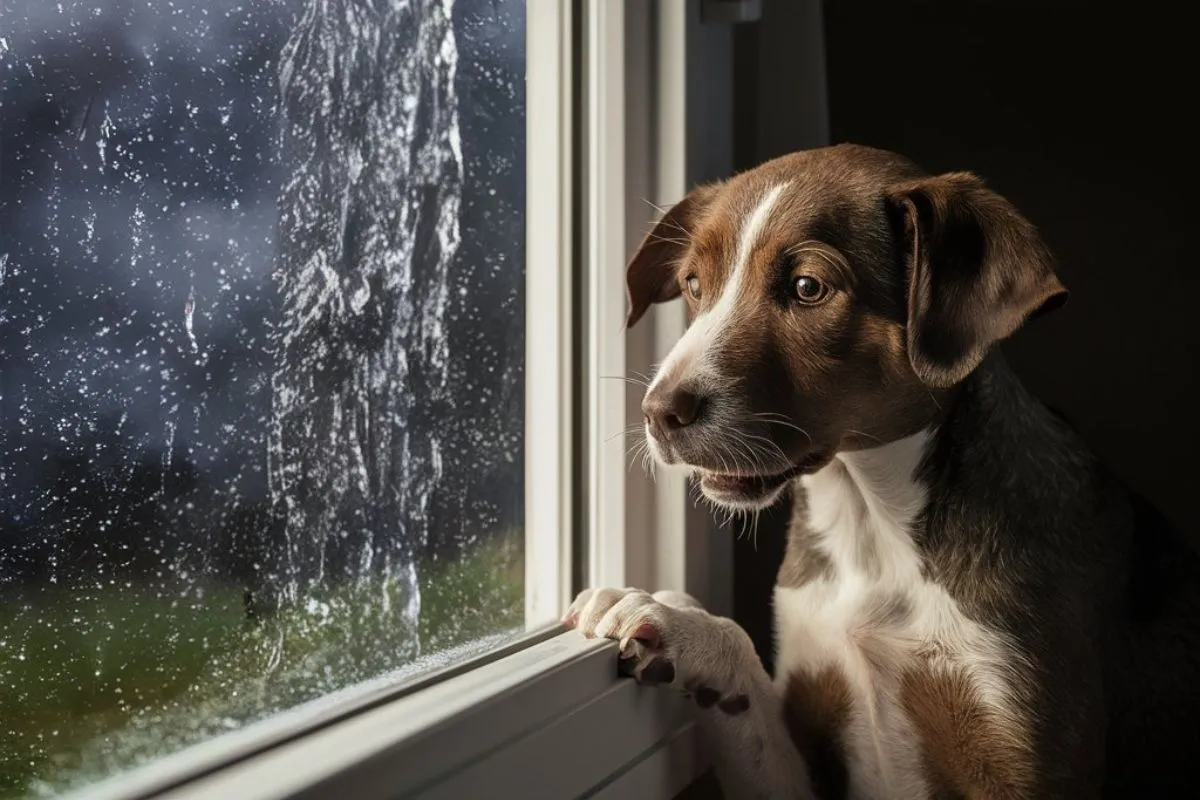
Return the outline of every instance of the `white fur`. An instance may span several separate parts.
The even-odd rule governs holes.
[[[852,797],[927,797],[917,736],[899,698],[900,680],[905,671],[916,666],[936,671],[964,669],[982,701],[1003,721],[1015,724],[1012,682],[1005,665],[1013,652],[1000,632],[987,629],[966,616],[945,589],[921,576],[921,560],[912,538],[913,525],[926,503],[925,489],[914,475],[929,436],[923,433],[873,450],[842,454],[820,472],[802,479],[808,495],[810,526],[834,568],[832,579],[820,578],[800,588],[775,588],[777,638],[776,687],[782,691],[792,673],[813,673],[834,664],[850,682],[854,706],[846,743]],[[911,613],[890,620],[871,613],[883,600],[903,597]]]
[[[751,257],[762,232],[787,184],[782,183],[767,189],[752,210],[742,220],[733,262],[730,266],[729,274],[715,302],[706,310],[700,312],[667,356],[650,387],[651,391],[661,376],[675,373],[679,369],[696,371],[702,374],[706,371],[705,357],[722,338],[726,328],[734,317]],[[688,379],[686,372],[675,377],[682,382]],[[709,291],[713,287],[703,287]]]
[[[784,727],[781,699],[790,677],[836,667],[849,681],[853,707],[843,735],[852,798],[928,797],[929,789],[921,760],[919,736],[902,703],[899,684],[906,670],[964,671],[982,703],[1011,734],[1010,742],[1027,747],[1011,667],[1014,651],[1003,635],[969,618],[943,587],[924,578],[912,528],[926,505],[926,489],[915,476],[930,436],[923,433],[871,450],[841,454],[818,473],[801,479],[808,495],[809,525],[833,568],[831,577],[818,578],[799,588],[776,587],[777,661],[773,686],[746,637],[732,621],[710,615],[684,596],[621,590],[585,591],[571,608],[584,635],[607,636],[628,646],[630,634],[647,621],[661,634],[664,652],[678,670],[677,684],[692,682],[716,688],[724,696],[747,694],[751,712],[732,716],[712,708],[701,717],[718,761],[718,777],[730,797],[812,798],[807,769]],[[907,614],[871,613],[898,598],[907,606]]]
[[[767,189],[753,208],[742,220],[733,262],[720,294],[712,305],[699,313],[660,366],[647,391],[652,392],[664,375],[672,375],[675,381],[713,385],[720,385],[721,377],[713,372],[708,356],[722,339],[727,326],[734,318],[750,260],[764,228],[788,183],[780,183]],[[656,440],[647,425],[646,434],[652,454],[660,461],[664,461]]]
[[[589,638],[600,636],[620,642],[623,654],[638,658],[637,675],[654,659],[665,659],[675,666],[676,674],[672,686],[691,692],[702,686],[717,692],[724,701],[742,696],[748,705],[741,713],[728,713],[717,705],[700,711],[699,723],[713,755],[716,774],[727,797],[734,798],[776,798],[794,800],[814,800],[806,764],[797,754],[785,727],[779,698],[746,633],[731,620],[709,614],[691,597],[680,592],[660,591],[652,595],[638,589],[607,589],[581,591],[566,614],[567,623]],[[661,636],[661,646],[653,650],[630,638],[648,624]]]

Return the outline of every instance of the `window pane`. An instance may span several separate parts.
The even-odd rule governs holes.
[[[517,635],[523,626],[524,6],[518,0],[6,0],[0,6],[0,796],[54,792],[102,777],[355,683],[399,670],[414,672]]]

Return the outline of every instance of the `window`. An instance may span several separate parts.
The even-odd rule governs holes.
[[[652,213],[642,199],[669,203],[702,175],[682,127],[701,104],[685,65],[721,63],[691,4],[561,0],[246,0],[9,1],[0,15],[0,797],[82,790],[85,797],[473,796],[501,785],[514,796],[670,797],[705,764],[679,699],[616,679],[614,646],[560,633],[553,622],[582,584],[653,585],[719,598],[721,556],[687,508],[682,484],[631,474],[620,433],[636,414],[637,395],[616,377],[647,369],[683,325],[680,309],[663,308],[626,338],[622,266]]]
[[[492,648],[523,631],[524,114],[524,5],[516,0],[364,5],[289,1],[63,3],[13,0],[0,13],[3,126],[0,267],[0,697],[0,784],[6,792],[52,791],[79,785],[379,675],[430,669],[435,655]]]

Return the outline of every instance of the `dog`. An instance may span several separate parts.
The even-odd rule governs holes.
[[[1200,750],[1200,558],[1157,515],[1098,462],[1067,423],[1032,397],[1006,365],[997,346],[1029,320],[1063,305],[1067,294],[1039,232],[1017,209],[971,173],[928,174],[900,155],[861,146],[841,145],[783,156],[725,181],[698,187],[662,216],[626,269],[631,327],[655,303],[684,299],[690,324],[656,373],[644,397],[645,434],[656,461],[692,471],[705,498],[725,509],[753,513],[791,494],[794,510],[775,592],[777,674],[768,677],[748,637],[733,621],[709,614],[684,593],[604,588],[582,591],[565,614],[566,626],[620,642],[622,669],[644,684],[670,684],[694,699],[722,789],[732,798],[1094,798],[1182,796]]]

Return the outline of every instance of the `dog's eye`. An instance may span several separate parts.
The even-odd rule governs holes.
[[[696,299],[699,299],[701,295],[701,287],[699,277],[692,275],[687,277],[686,282],[689,293]]]
[[[813,276],[802,275],[795,278],[792,287],[794,297],[802,303],[810,305],[821,303],[829,294],[828,286]]]

